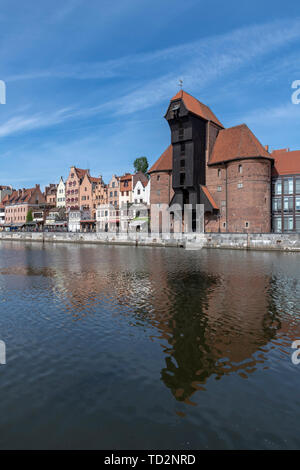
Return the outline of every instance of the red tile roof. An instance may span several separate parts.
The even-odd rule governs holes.
[[[5,196],[2,201],[5,205],[18,204],[28,203],[33,195],[35,191],[40,190],[39,186],[37,187],[25,189],[25,188],[19,190],[13,191],[14,192],[10,195]],[[45,202],[45,199],[43,195],[42,195],[43,198]]]
[[[208,121],[211,121],[223,128],[222,124],[214,114],[209,107],[205,105],[199,101],[191,95],[181,89],[171,100],[171,102],[177,100],[182,99],[187,110],[194,114],[199,116]]]
[[[77,176],[79,179],[83,179],[85,175],[85,174],[89,174],[89,170],[87,169],[81,169],[74,167],[75,173],[76,171]]]
[[[272,156],[269,153],[262,145],[251,131],[245,124],[221,130],[218,135],[208,164],[216,164],[237,159],[250,158],[257,158],[261,157],[273,160]]]
[[[171,171],[173,166],[173,161],[172,163],[173,158],[172,145],[170,145],[148,171],[148,173],[166,171]]]
[[[287,150],[289,149],[281,149],[279,150],[274,150],[271,155],[274,159],[273,175],[285,175],[300,174],[300,150],[292,151]]]
[[[201,186],[201,187],[205,195],[209,201],[211,205],[213,208],[214,209],[218,210],[219,208],[214,200],[214,199],[206,186],[202,185]]]
[[[133,174],[133,187],[134,189],[138,181],[140,181],[142,183],[143,187],[146,187],[149,181],[147,177],[144,173],[140,172],[136,172],[138,173]]]
[[[95,183],[100,183],[102,182],[102,178],[93,177],[89,176],[89,178],[90,182]]]
[[[131,179],[132,177],[131,173],[125,173],[124,175],[120,176],[120,181],[125,181]]]

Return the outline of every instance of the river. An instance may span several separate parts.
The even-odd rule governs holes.
[[[0,365],[0,449],[287,449],[300,447],[300,365],[293,365],[291,343],[300,338],[299,283],[299,253],[239,251],[205,249],[198,251],[170,248],[29,243],[2,241],[0,245],[0,339],[6,344],[6,364]]]

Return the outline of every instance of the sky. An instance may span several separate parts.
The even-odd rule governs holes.
[[[146,155],[151,166],[170,143],[170,131],[164,116],[170,100],[179,90],[179,80],[183,80],[183,89],[209,106],[225,127],[246,123],[264,145],[269,145],[271,149],[280,148],[300,149],[300,106],[291,102],[293,80],[300,80],[300,2],[285,0],[237,2],[232,0],[211,2],[199,0],[44,0],[0,0],[0,79],[6,83],[6,104],[0,104],[0,184],[21,188],[58,182],[61,175],[66,178],[72,165],[89,169],[94,176],[102,175],[107,183],[113,173],[120,175],[127,171],[133,171],[133,160]]]

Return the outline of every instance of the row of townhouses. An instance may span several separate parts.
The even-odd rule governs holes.
[[[61,176],[59,183],[46,186],[43,193],[38,185],[29,189],[24,188],[16,190],[9,186],[0,186],[0,230],[46,230],[50,231],[67,230],[74,232],[87,231],[107,231],[112,230],[117,231],[121,226],[125,231],[136,218],[135,206],[146,212],[144,223],[148,221],[150,200],[150,177],[140,172],[132,174],[128,173],[122,176],[113,175],[109,183],[105,184],[101,176],[93,177],[88,169],[82,169],[72,166],[65,182]]]
[[[153,165],[147,173],[127,173],[122,176],[114,175],[106,185],[101,177],[92,177],[89,170],[72,166],[66,181],[61,177],[57,184],[49,184],[42,193],[39,184],[32,188],[15,190],[10,186],[0,186],[0,227],[5,230],[42,230],[97,231],[135,230],[148,229],[150,220],[152,229],[159,232],[163,231],[162,221],[167,212],[171,228],[179,224],[180,230],[184,230],[187,222],[191,231],[196,230],[199,204],[204,208],[204,231],[209,232],[250,232],[254,233],[283,232],[300,232],[300,150],[292,151],[288,149],[270,150],[268,146],[263,146],[246,124],[225,128],[209,107],[181,89],[170,101],[165,117],[170,127],[170,144]],[[189,221],[185,220],[184,209],[187,205],[190,209]]]

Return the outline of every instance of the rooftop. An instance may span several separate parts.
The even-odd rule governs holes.
[[[187,110],[196,115],[208,121],[211,121],[223,128],[222,124],[208,106],[207,106],[199,101],[191,95],[184,91],[185,90],[180,90],[171,100],[171,102],[177,100],[182,99]]]
[[[271,154],[274,159],[273,175],[283,175],[300,174],[300,150],[290,151],[287,149],[281,149],[275,150]]]
[[[169,146],[162,154],[159,158],[148,171],[148,173],[164,171],[171,171],[173,166],[172,159],[172,145],[169,145]]]
[[[266,149],[259,141],[245,123],[237,126],[220,130],[213,148],[213,150],[208,164],[216,164],[237,159],[250,158],[267,158],[273,160],[273,158]]]

